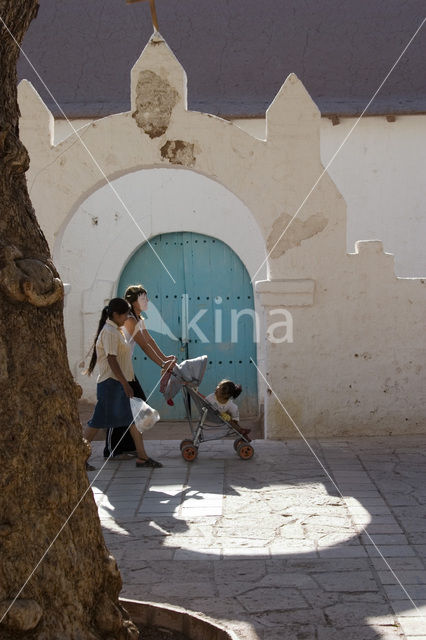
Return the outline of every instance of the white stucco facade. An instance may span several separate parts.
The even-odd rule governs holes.
[[[426,182],[421,168],[426,166],[426,147],[420,141],[426,139],[426,115],[421,115],[396,116],[395,122],[390,122],[383,116],[356,118],[339,118],[339,125],[333,125],[330,118],[321,118],[320,134],[321,160],[347,203],[347,250],[352,253],[358,240],[381,239],[386,251],[395,255],[395,274],[404,277],[421,277],[426,275],[426,252],[423,244],[426,233]],[[237,125],[258,138],[265,138],[265,120],[244,119],[234,121]]]
[[[422,279],[396,279],[393,259],[379,242],[360,242],[352,254],[354,241],[377,236],[390,222],[385,205],[400,206],[385,190],[396,183],[392,152],[400,121],[373,126],[374,119],[364,122],[351,136],[355,165],[346,145],[327,173],[323,168],[351,127],[350,121],[335,127],[323,119],[299,80],[291,74],[267,111],[264,135],[251,135],[236,124],[186,109],[186,75],[162,39],[154,35],[132,71],[132,110],[89,124],[59,144],[53,145],[53,119],[27,82],[20,85],[21,131],[32,160],[28,179],[33,203],[63,278],[72,284],[66,306],[70,362],[76,376],[101,306],[113,294],[125,262],[141,243],[141,233],[129,219],[130,212],[148,237],[172,230],[192,230],[222,238],[240,256],[255,284],[256,307],[264,319],[263,339],[259,349],[260,405],[264,407],[266,436],[279,438],[297,435],[296,423],[306,435],[382,434],[424,431],[425,385],[424,315],[426,310],[425,283]],[[271,311],[287,308],[293,318],[294,342],[276,343],[270,340]],[[402,172],[407,174],[406,184],[418,189],[407,206],[419,218],[424,186],[411,160]],[[408,158],[416,134],[407,123],[404,152]],[[400,242],[405,223],[400,216],[392,237]],[[351,217],[364,227],[346,223],[345,188]],[[388,163],[379,165],[379,147]],[[424,268],[418,260],[409,273]],[[422,117],[416,123],[408,117],[402,120],[424,126]],[[384,190],[377,193],[376,180],[380,180]],[[106,178],[112,183],[113,192],[106,190]],[[372,210],[383,213],[370,219]],[[219,220],[212,214],[220,208]]]
[[[395,274],[404,277],[426,277],[426,252],[423,247],[426,234],[426,185],[421,168],[426,166],[426,147],[419,142],[426,138],[426,115],[421,115],[397,116],[395,122],[388,122],[384,116],[357,118],[340,118],[339,125],[333,125],[330,118],[321,118],[320,132],[321,160],[347,203],[347,251],[353,252],[357,240],[380,239],[386,251],[395,255]],[[236,125],[259,139],[266,139],[266,121],[262,119],[233,120]],[[60,142],[73,133],[71,126],[64,120],[55,121],[55,143]],[[91,121],[72,120],[72,126],[77,130]]]

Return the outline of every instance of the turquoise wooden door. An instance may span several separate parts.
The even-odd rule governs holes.
[[[208,364],[200,390],[204,394],[212,393],[220,379],[227,378],[242,385],[243,391],[238,400],[241,418],[257,415],[258,410],[256,369],[249,359],[256,361],[256,341],[253,291],[248,273],[238,256],[223,242],[209,236],[186,232],[157,235],[150,242],[177,283],[174,283],[146,242],[131,258],[125,268],[120,279],[117,295],[122,296],[127,286],[141,283],[147,289],[150,301],[146,315],[147,328],[164,353],[176,355],[179,361],[207,354]],[[161,370],[136,346],[133,363],[136,374],[142,385],[151,405],[158,409],[163,420],[180,420],[185,418],[183,403],[179,395],[175,398],[175,407],[168,407],[157,387]]]

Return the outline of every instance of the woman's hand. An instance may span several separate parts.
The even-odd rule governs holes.
[[[122,385],[127,397],[130,398],[134,397],[134,393],[133,389],[129,383],[127,382],[123,383],[122,384]]]
[[[178,359],[174,356],[167,356],[166,360],[163,362],[162,367],[162,374],[164,374],[173,369]]]

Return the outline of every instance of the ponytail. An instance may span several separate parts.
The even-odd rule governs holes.
[[[97,360],[96,343],[100,333],[104,326],[108,317],[109,313],[109,307],[108,305],[103,308],[102,313],[100,318],[96,335],[92,347],[92,353],[89,365],[87,369],[84,373],[90,376],[95,368]]]
[[[234,384],[234,390],[231,397],[236,398],[241,394],[242,390],[242,386],[239,384]]]
[[[90,376],[96,366],[97,358],[96,343],[100,334],[106,323],[106,319],[112,319],[114,313],[122,314],[130,311],[130,306],[128,302],[121,298],[114,298],[103,308],[99,322],[97,331],[92,348],[92,353],[88,368],[84,373]]]

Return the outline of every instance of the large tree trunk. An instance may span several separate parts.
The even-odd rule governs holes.
[[[73,510],[88,487],[85,465],[89,449],[82,439],[77,407],[77,389],[68,366],[63,325],[63,285],[50,259],[48,245],[38,225],[28,194],[25,175],[29,162],[27,153],[19,139],[16,65],[19,49],[0,22],[0,407],[0,638],[6,640],[21,638],[67,640],[123,639],[138,638],[138,632],[117,603],[122,581],[115,562],[105,546],[91,489],[72,515]],[[37,11],[39,0],[0,0],[0,14],[19,44]]]

